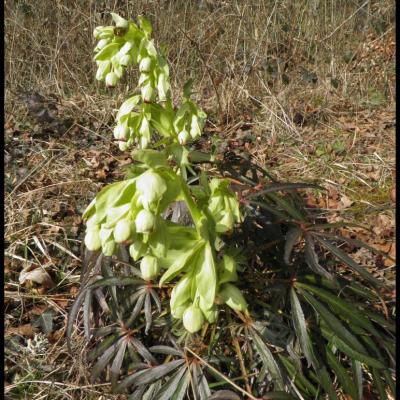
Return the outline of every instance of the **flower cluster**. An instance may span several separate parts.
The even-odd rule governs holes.
[[[141,16],[139,26],[112,13],[116,27],[97,27],[93,35],[98,39],[95,59],[98,66],[97,80],[105,80],[107,86],[114,86],[123,74],[124,68],[130,65],[138,65],[140,74],[139,80],[140,94],[133,95],[123,103],[116,117],[117,125],[113,131],[122,151],[135,144],[140,149],[131,153],[136,162],[130,178],[104,187],[85,211],[84,218],[87,222],[85,245],[91,251],[102,251],[105,256],[113,256],[120,245],[129,246],[129,253],[133,260],[140,263],[142,278],[149,281],[154,280],[161,274],[159,285],[178,280],[172,291],[170,304],[172,317],[183,320],[184,327],[191,333],[199,331],[205,322],[215,323],[218,313],[218,305],[225,304],[237,311],[247,312],[247,304],[240,291],[233,283],[237,281],[237,263],[224,244],[221,235],[231,231],[235,223],[241,220],[237,198],[230,188],[228,180],[214,178],[208,183],[207,179],[201,179],[202,183],[194,186],[187,183],[185,165],[190,169],[189,152],[184,146],[201,135],[206,115],[191,99],[191,81],[184,86],[182,104],[175,110],[171,101],[169,87],[169,70],[164,57],[158,54],[150,37],[152,25]],[[166,220],[162,216],[167,207],[175,201],[185,201],[194,225],[186,226]],[[153,140],[160,137],[164,137],[162,150],[148,149]]]

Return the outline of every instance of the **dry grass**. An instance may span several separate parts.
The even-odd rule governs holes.
[[[318,180],[356,203],[341,211],[342,216],[371,224],[372,218],[383,215],[393,219],[394,198],[389,197],[394,184],[394,76],[394,2],[382,0],[368,2],[343,0],[263,1],[159,1],[38,2],[6,0],[5,5],[6,39],[6,195],[5,199],[6,281],[6,388],[8,399],[96,399],[109,388],[88,384],[83,348],[78,342],[73,358],[67,354],[63,336],[66,313],[78,288],[82,231],[81,213],[101,185],[118,177],[120,165],[129,161],[111,142],[112,115],[127,94],[135,89],[136,71],[131,72],[113,93],[94,82],[95,66],[91,59],[93,44],[92,31],[95,26],[109,24],[109,10],[134,18],[142,12],[153,21],[155,42],[166,44],[171,67],[174,98],[179,100],[179,89],[190,76],[195,79],[197,100],[209,114],[215,141],[252,154],[261,165],[269,168],[282,180]],[[28,115],[20,94],[38,91],[58,108],[56,125],[39,123]],[[55,285],[46,291],[39,285],[21,287],[18,279],[22,268],[41,268],[49,273]],[[32,323],[46,307],[56,311],[54,332],[46,336],[37,329],[27,332],[17,328]],[[384,241],[392,241],[392,236],[386,235]]]

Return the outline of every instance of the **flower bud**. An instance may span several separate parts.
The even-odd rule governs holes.
[[[97,39],[99,38],[100,34],[104,28],[104,26],[98,26],[94,29],[93,34],[94,38]]]
[[[144,208],[149,209],[151,205],[155,204],[160,200],[167,189],[164,179],[158,174],[151,170],[149,170],[144,173],[140,175],[136,183],[136,187],[138,191],[141,195],[141,200]]]
[[[115,23],[117,28],[128,29],[129,29],[129,23],[127,20],[120,16],[114,13],[111,13],[113,19]]]
[[[139,71],[147,73],[151,71],[152,59],[149,57],[145,57],[140,61],[139,66]]]
[[[154,90],[153,90],[152,86],[149,83],[144,86],[141,87],[141,93],[144,102],[150,102],[152,98]]]
[[[147,245],[144,243],[140,241],[135,241],[134,243],[130,245],[129,249],[129,253],[133,260],[136,261],[146,253],[147,249]]]
[[[201,135],[201,131],[198,118],[196,115],[192,115],[191,121],[190,136],[191,134],[192,138],[196,138],[196,137]]]
[[[103,39],[99,40],[99,41],[96,46],[95,51],[99,51],[105,47],[106,45],[110,43],[110,39]]]
[[[121,243],[127,240],[130,236],[132,231],[131,227],[132,223],[130,220],[126,219],[121,219],[123,220],[118,221],[114,229],[114,238],[115,242],[120,243]]]
[[[137,214],[135,222],[136,226],[136,231],[139,233],[149,233],[153,230],[155,223],[155,218],[153,214],[149,211],[145,209],[143,210],[142,210]]]
[[[221,286],[221,289],[218,295],[228,306],[235,310],[244,312],[243,311],[247,310],[247,303],[242,294],[240,290],[235,286],[229,283],[226,283]]]
[[[93,228],[87,230],[87,232],[84,239],[85,245],[88,249],[88,250],[93,251],[99,250],[101,247],[101,242],[98,228],[93,227]]]
[[[203,325],[204,321],[204,317],[202,312],[199,307],[193,304],[192,306],[188,307],[185,311],[183,315],[183,324],[186,330],[191,333],[194,333],[200,330]]]
[[[181,145],[186,145],[190,138],[190,137],[189,133],[185,130],[182,130],[178,135],[178,140]]]
[[[120,65],[124,67],[125,67],[129,66],[132,62],[132,56],[128,54],[123,55],[120,60]]]
[[[155,257],[148,255],[141,260],[140,267],[142,278],[147,281],[151,280],[155,278],[156,278],[160,271],[160,268],[158,264],[158,260]]]
[[[120,124],[114,127],[113,134],[115,139],[127,140],[129,138],[130,132],[130,128],[126,125],[125,125]]]
[[[117,76],[114,72],[110,72],[106,75],[105,80],[106,86],[110,88],[115,87],[118,81],[118,77]]]

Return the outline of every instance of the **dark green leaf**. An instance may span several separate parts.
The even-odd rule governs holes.
[[[368,281],[372,284],[377,286],[382,285],[380,281],[372,276],[367,270],[359,265],[343,251],[329,242],[317,236],[314,236],[321,244],[323,246],[339,259],[362,276]]]
[[[322,190],[326,189],[318,185],[309,183],[274,183],[269,185],[264,189],[248,196],[246,197],[251,198],[261,196],[268,193],[280,191],[288,191],[300,189],[310,188]]]
[[[349,320],[352,324],[354,323],[359,325],[378,338],[382,337],[368,319],[364,317],[363,313],[358,310],[353,304],[345,301],[320,288],[310,285],[303,284],[299,282],[295,282],[295,287],[299,287],[309,291],[316,295],[321,299],[328,303],[331,308],[336,312],[336,314]]]
[[[308,366],[313,365],[314,369],[318,371],[318,363],[314,355],[313,346],[308,333],[303,311],[301,305],[295,292],[294,288],[290,288],[290,296],[292,311],[292,318],[297,337],[299,338],[301,348],[308,362]]]
[[[305,260],[310,269],[316,273],[328,279],[332,280],[333,276],[322,267],[319,263],[319,259],[317,254],[314,248],[314,242],[311,235],[307,234],[305,236]]]
[[[336,335],[337,331],[334,330],[333,332],[329,330],[321,324],[321,331],[324,336],[336,347],[351,358],[359,361],[372,367],[379,368],[385,368],[385,365],[379,361],[365,354],[365,352],[362,353],[357,351],[352,347],[342,340]]]
[[[281,372],[279,366],[276,361],[273,355],[266,344],[264,342],[261,335],[255,329],[251,329],[252,335],[253,340],[257,350],[258,351],[263,363],[266,367],[268,371],[271,375],[276,384],[279,389],[283,389],[284,383],[283,385],[283,380]]]
[[[360,353],[367,353],[364,347],[354,335],[341,323],[339,319],[335,316],[321,303],[317,300],[311,295],[302,289],[298,289],[299,293],[305,298],[314,309],[319,316],[319,317],[323,319],[332,331],[340,338],[350,346]]]
[[[186,373],[179,383],[173,396],[170,400],[184,400],[189,383],[191,378],[190,377],[190,372],[186,369]]]
[[[361,363],[358,361],[353,359],[351,362],[352,366],[353,376],[354,381],[357,391],[357,395],[356,399],[358,400],[362,400],[363,396],[363,373]]]
[[[156,353],[162,354],[173,355],[180,357],[184,357],[184,353],[172,347],[161,345],[157,345],[149,348],[150,351]]]
[[[121,344],[121,340],[123,340],[124,339],[120,339],[120,340],[115,343],[114,343],[106,350],[104,352],[94,366],[92,370],[91,376],[91,380],[93,383],[100,374],[106,367],[109,362],[116,352],[118,348]]]
[[[154,400],[169,400],[174,394],[179,384],[182,377],[187,370],[185,366],[181,368],[171,376],[167,383],[163,385],[159,391],[155,394]]]
[[[138,386],[148,384],[153,382],[168,374],[170,372],[177,368],[185,362],[185,360],[175,360],[163,365],[158,366],[148,369],[137,372],[127,377],[117,386],[117,390],[125,389],[130,386]]]
[[[353,379],[349,376],[349,372],[344,368],[340,362],[328,347],[326,350],[327,360],[329,364],[334,371],[345,393],[349,394],[353,399],[357,399],[357,388],[354,384]]]
[[[386,400],[388,399],[385,388],[385,384],[382,380],[380,373],[376,368],[372,368],[371,373],[372,373],[373,381],[372,379],[373,384],[376,388],[379,394],[379,399],[382,400]]]

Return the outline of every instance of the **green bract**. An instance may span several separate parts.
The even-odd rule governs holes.
[[[240,290],[235,286],[229,283],[225,283],[227,284],[222,285],[218,295],[227,305],[233,309],[238,311],[242,311],[242,312],[247,310],[247,303],[244,298]]]
[[[135,163],[127,169],[129,179],[105,186],[87,208],[83,216],[87,223],[85,244],[89,250],[101,250],[106,257],[118,254],[119,247],[129,246],[129,254],[135,263],[139,261],[143,280],[156,280],[162,268],[163,273],[159,280],[159,286],[168,283],[174,285],[171,295],[170,306],[172,317],[183,320],[184,327],[191,333],[199,332],[205,321],[215,323],[218,313],[218,298],[234,309],[241,311],[246,310],[246,302],[238,289],[228,283],[238,281],[235,259],[225,253],[222,234],[232,230],[235,223],[241,220],[238,202],[235,195],[230,189],[228,180],[215,178],[208,184],[204,172],[198,184],[188,186],[187,173],[195,174],[191,162],[210,160],[203,153],[191,151],[184,146],[201,136],[207,115],[191,100],[192,90],[192,80],[185,83],[181,104],[175,106],[172,102],[169,79],[169,69],[165,56],[158,52],[150,36],[152,31],[149,21],[140,16],[139,25],[129,22],[116,14],[111,13],[115,26],[98,27],[94,31],[94,36],[98,41],[94,59],[97,65],[96,80],[104,81],[107,87],[114,87],[122,77],[128,65],[137,66],[139,71],[138,90],[121,105],[117,114],[113,135],[120,150],[125,151],[135,145],[136,149],[131,153]],[[162,214],[178,204],[186,206],[172,212],[171,221],[166,221]],[[224,251],[222,259],[219,251]]]

